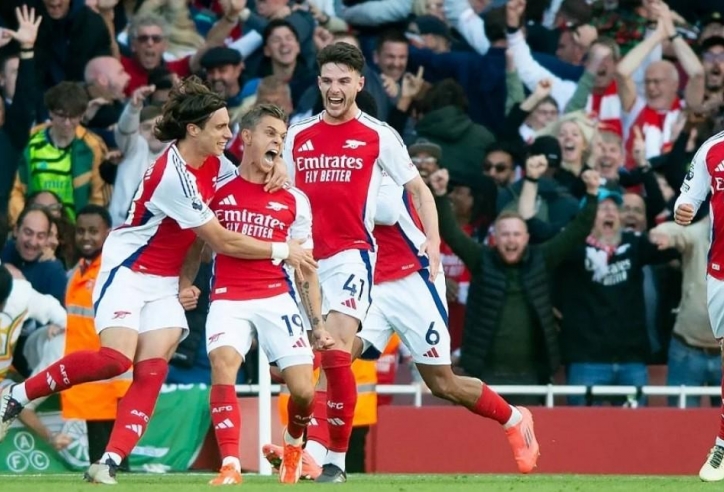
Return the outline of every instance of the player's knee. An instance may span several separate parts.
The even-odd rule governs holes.
[[[111,348],[106,347],[102,347],[99,352],[99,355],[106,361],[105,370],[107,371],[104,375],[106,379],[118,376],[124,373],[130,369],[133,361],[120,352]]]
[[[227,347],[223,347],[214,350],[209,353],[209,358],[212,371],[212,377],[215,382],[221,383],[228,380],[235,381],[241,361],[239,354],[233,349]]]
[[[315,393],[313,385],[305,385],[296,389],[291,395],[297,405],[302,406],[307,406],[311,404],[314,398]]]
[[[152,358],[135,363],[133,376],[134,382],[138,382],[160,386],[166,379],[168,372],[168,362],[162,358]]]

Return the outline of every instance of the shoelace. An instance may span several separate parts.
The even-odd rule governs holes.
[[[711,454],[709,460],[710,463],[713,468],[719,468],[724,458],[724,447],[716,446],[711,450]]]
[[[105,463],[109,468],[109,472],[108,472],[110,477],[115,478],[119,467],[112,459],[108,458]]]
[[[283,461],[287,462],[291,460],[292,461],[297,461],[301,462],[303,450],[301,448],[292,446],[285,446],[284,453],[284,457]]]

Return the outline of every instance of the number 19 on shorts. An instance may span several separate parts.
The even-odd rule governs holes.
[[[303,334],[304,332],[304,328],[301,316],[298,314],[294,314],[292,315],[285,315],[281,316],[282,321],[284,322],[288,331],[289,336],[295,336],[295,328],[297,328],[298,333]]]

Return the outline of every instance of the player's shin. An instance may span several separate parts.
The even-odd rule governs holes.
[[[241,417],[234,384],[213,384],[210,393],[210,408],[214,431],[222,460],[222,466],[231,465],[240,472],[240,447]]]
[[[293,395],[289,398],[287,408],[289,419],[287,430],[288,437],[294,442],[287,442],[290,444],[301,444],[303,438],[304,432],[311,420],[314,407],[314,393],[311,391],[311,397],[301,397]]]
[[[159,393],[168,373],[168,364],[166,360],[161,358],[142,360],[134,365],[133,381],[126,394],[119,402],[116,420],[105,454],[101,459],[102,463],[109,458],[118,465],[122,459],[129,455],[145,431],[152,415]]]
[[[307,439],[306,450],[320,467],[324,463],[329,445],[330,436],[327,418],[327,390],[316,390],[315,395],[312,417],[307,428]]]
[[[327,379],[327,417],[330,437],[329,450],[326,461],[344,470],[345,466],[344,459],[347,450],[352,429],[353,419],[357,396],[356,383],[351,367],[351,357],[349,353],[339,350],[328,350],[323,353],[322,360],[322,366]]]

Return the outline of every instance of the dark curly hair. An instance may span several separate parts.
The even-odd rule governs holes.
[[[347,43],[334,43],[327,46],[320,51],[317,56],[317,63],[320,70],[325,65],[329,63],[343,65],[361,74],[365,65],[365,59],[360,49]]]
[[[195,75],[184,80],[170,92],[169,99],[162,108],[162,116],[154,129],[154,134],[159,140],[164,142],[176,140],[181,140],[187,136],[187,125],[194,124],[202,129],[214,111],[227,107],[226,101],[208,87]]]

